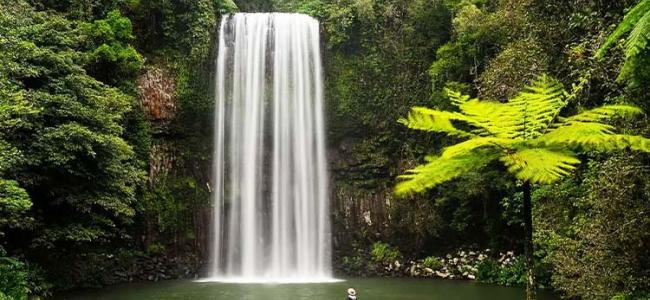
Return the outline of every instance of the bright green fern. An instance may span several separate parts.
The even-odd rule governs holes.
[[[625,43],[625,54],[626,60],[618,79],[625,79],[629,77],[634,66],[635,58],[648,47],[648,41],[650,38],[650,0],[642,0],[626,14],[623,20],[614,31],[607,39],[601,48],[597,52],[596,57],[603,58],[608,50],[618,42],[625,34],[629,34]]]
[[[413,108],[408,117],[398,121],[410,128],[426,131],[443,133],[467,140],[443,149],[440,155],[427,157],[426,163],[408,171],[401,177],[395,191],[399,195],[421,192],[466,173],[480,168],[495,160],[501,161],[516,178],[532,183],[547,184],[567,176],[580,162],[573,151],[583,150],[611,151],[625,148],[639,151],[650,152],[650,138],[615,133],[615,128],[602,122],[617,116],[628,117],[643,114],[639,108],[628,105],[608,105],[585,111],[569,117],[561,117],[560,114],[570,96],[559,82],[546,76],[541,76],[528,88],[506,103],[474,99],[452,91],[447,92],[453,104],[458,108],[458,112],[443,111],[420,107]]]

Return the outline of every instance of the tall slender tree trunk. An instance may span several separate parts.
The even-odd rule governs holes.
[[[532,237],[533,237],[532,211],[531,198],[531,185],[529,181],[525,181],[523,185],[523,203],[524,225],[524,243],[527,271],[527,300],[536,300],[536,287],[534,267],[534,250]]]

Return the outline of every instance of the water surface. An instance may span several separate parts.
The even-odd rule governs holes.
[[[524,299],[524,289],[489,285],[472,282],[432,280],[402,279],[350,279],[343,282],[314,284],[245,284],[205,283],[185,281],[175,281],[152,283],[131,284],[113,287],[101,290],[60,296],[55,299],[64,299],[77,300],[86,299],[109,300],[188,300],[233,300],[346,300],[345,290],[349,287],[354,287],[358,293],[358,299],[363,300],[519,300]],[[541,293],[538,300],[555,300],[560,299],[548,293]]]

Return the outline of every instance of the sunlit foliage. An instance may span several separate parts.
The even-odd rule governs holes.
[[[428,157],[427,163],[411,170],[400,177],[403,181],[399,183],[396,190],[398,194],[421,192],[459,176],[471,170],[478,170],[493,160],[500,160],[516,178],[533,183],[547,184],[556,181],[568,175],[580,161],[574,151],[579,149],[606,151],[628,148],[639,151],[650,152],[650,140],[639,136],[615,134],[612,126],[601,122],[616,116],[625,117],[642,114],[639,108],[627,105],[610,105],[592,109],[567,117],[562,117],[561,112],[566,107],[569,96],[560,83],[546,76],[542,76],[524,91],[505,103],[473,99],[456,92],[448,91],[452,103],[459,109],[458,113],[418,107],[414,108],[407,118],[400,119],[401,123],[413,129],[445,133],[468,140],[443,149],[441,155]],[[464,124],[467,130],[454,122]]]

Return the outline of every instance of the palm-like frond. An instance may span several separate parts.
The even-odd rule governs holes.
[[[521,150],[501,156],[500,160],[508,167],[509,172],[514,174],[518,179],[542,184],[550,183],[568,175],[571,170],[575,169],[575,165],[580,163],[573,153],[566,151],[554,151],[549,149],[539,148],[530,148]]]
[[[606,151],[610,151],[627,148],[638,151],[650,152],[650,139],[638,136],[615,134],[613,126],[600,123],[593,123],[577,122],[566,126],[562,126],[555,129],[533,142],[533,144],[554,147],[561,146],[567,148],[575,148],[580,147],[585,150]]]
[[[453,136],[468,137],[473,136],[473,134],[457,128],[451,121],[467,121],[465,116],[458,113],[442,111],[421,107],[414,107],[406,118],[402,118],[397,121],[402,124],[403,124],[412,129],[434,132],[445,133]]]
[[[625,44],[625,54],[627,58],[632,57],[637,55],[641,53],[646,47],[648,43],[648,39],[650,38],[650,4],[645,4],[647,7],[644,8],[646,11],[644,15],[639,19],[630,33]],[[650,1],[642,1],[645,2],[650,3]]]
[[[619,75],[618,80],[622,80],[629,79],[635,67],[637,61],[636,57],[648,47],[648,41],[650,38],[650,0],[642,0],[637,5],[628,12],[621,23],[617,27],[613,33],[609,36],[601,48],[597,52],[595,56],[602,59],[605,55],[607,51],[611,47],[628,32],[630,33],[625,43],[625,55],[626,59]]]
[[[616,149],[628,148],[634,151],[650,152],[650,139],[639,136],[627,135],[615,135],[614,140],[617,144]]]
[[[454,104],[466,118],[468,123],[476,127],[473,132],[482,136],[493,136],[506,139],[531,139],[541,134],[566,104],[566,92],[559,82],[546,76],[541,76],[522,92],[507,103],[502,103],[495,101],[483,101],[476,99],[472,99],[457,92],[449,91],[447,93]]]
[[[641,109],[635,106],[627,105],[606,105],[600,107],[588,110],[566,118],[560,118],[560,124],[570,124],[576,122],[598,122],[605,121],[618,116],[625,117],[629,117],[642,114],[643,112]]]
[[[444,158],[451,158],[466,155],[473,151],[481,148],[490,147],[499,149],[499,150],[508,148],[512,144],[516,143],[514,140],[494,137],[477,137],[472,139],[447,147],[443,150],[441,157]]]
[[[650,151],[648,147],[648,139],[641,137],[627,135],[615,134],[615,129],[613,126],[599,122],[606,121],[617,116],[628,117],[643,114],[642,110],[638,107],[627,105],[608,105],[585,111],[570,117],[560,119],[554,128],[534,141],[533,144],[543,144],[548,146],[581,147],[588,150],[609,151],[620,149],[628,148],[639,151]]]
[[[617,116],[627,117],[642,114],[639,108],[627,105],[609,105],[587,110],[570,117],[559,117],[560,112],[566,105],[570,97],[559,82],[543,75],[530,86],[507,103],[474,99],[456,92],[447,91],[452,102],[460,112],[449,112],[419,107],[413,109],[407,118],[399,121],[413,129],[445,133],[459,137],[467,138],[467,140],[445,148],[439,157],[429,156],[426,163],[411,170],[398,178],[402,180],[396,187],[396,194],[401,195],[423,191],[450,180],[466,172],[479,169],[492,160],[498,159],[505,164],[510,172],[520,179],[534,183],[550,183],[568,175],[579,162],[572,150],[580,149],[606,151],[621,149],[650,152],[650,139],[639,136],[616,134],[613,126],[601,122]],[[464,123],[473,129],[466,130],[455,127],[453,121]]]
[[[511,139],[518,138],[517,134],[522,126],[519,116],[520,112],[512,109],[496,101],[482,101],[478,99],[472,99],[463,103],[458,106],[462,114],[466,116],[469,124],[473,125],[475,128],[472,132],[481,136],[495,136],[501,138],[506,138]]]
[[[626,57],[630,57],[639,53],[639,49],[644,49],[647,43],[649,27],[647,27],[650,21],[649,17],[650,13],[650,0],[643,0],[627,13],[623,20],[606,40],[596,54],[597,58],[603,58],[609,49],[628,32],[632,31],[626,45]]]
[[[497,157],[495,152],[480,152],[476,151],[464,156],[449,158],[430,156],[426,158],[426,163],[415,168],[408,170],[406,174],[398,177],[403,181],[398,183],[395,191],[397,195],[404,195],[422,192],[435,186],[451,180],[463,174],[473,170],[478,170]]]
[[[556,80],[544,75],[535,80],[532,84],[514,98],[509,101],[508,105],[513,107],[522,112],[520,116],[523,127],[522,135],[524,139],[532,139],[542,134],[550,125],[553,120],[558,116],[560,112],[566,105],[567,94],[562,85]]]

